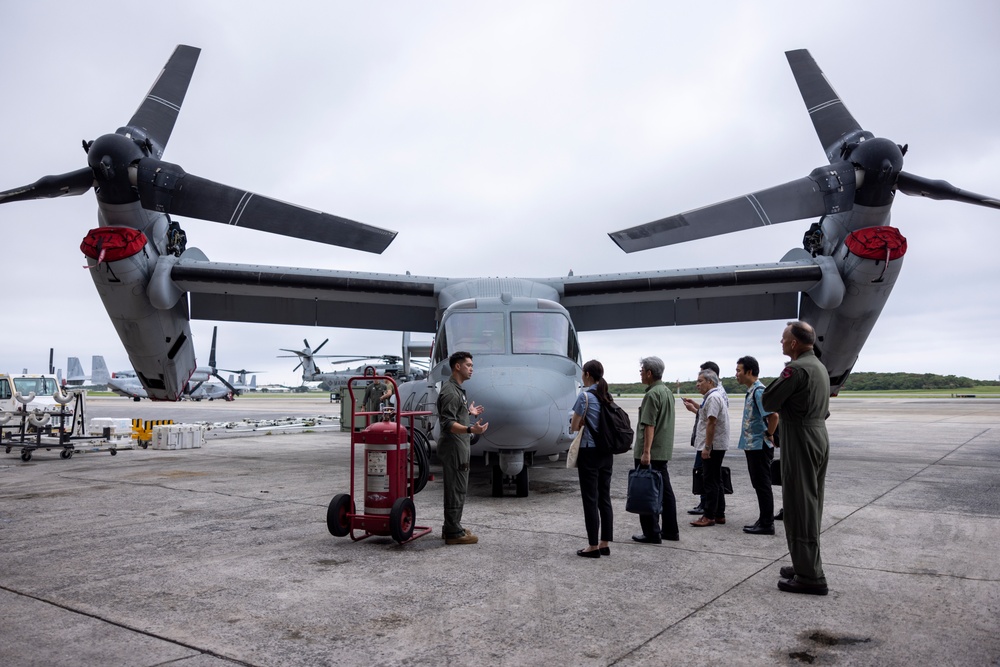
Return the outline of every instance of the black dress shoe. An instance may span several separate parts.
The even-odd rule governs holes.
[[[752,526],[745,526],[742,531],[748,534],[763,535],[775,535],[775,529],[773,525],[763,526],[759,524],[756,524]]]
[[[688,514],[695,515],[699,515],[704,513],[704,508],[700,503],[699,505],[687,511]]]
[[[599,553],[603,556],[610,556],[611,552],[610,547],[600,547],[599,549]]]
[[[577,555],[582,557],[589,558],[598,558],[602,555],[599,549],[597,549],[588,551],[583,549],[577,551]]]
[[[777,521],[783,521],[783,508],[778,511],[778,513],[774,515],[774,520]]]
[[[650,544],[660,544],[662,540],[659,535],[651,536],[647,536],[643,534],[636,534],[632,536],[632,540],[639,543]]]
[[[824,596],[828,594],[828,588],[826,584],[816,585],[805,584],[794,579],[780,579],[778,583],[778,588],[785,592]]]
[[[794,579],[795,574],[793,566],[781,566],[779,573],[781,578],[786,579]]]

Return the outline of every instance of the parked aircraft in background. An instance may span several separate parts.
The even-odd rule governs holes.
[[[228,381],[218,374],[221,369],[216,367],[216,351],[217,327],[213,327],[212,343],[208,367],[196,367],[183,391],[182,398],[199,401],[205,399],[211,400],[222,399],[230,401],[246,391],[253,391],[256,387],[256,376],[253,376],[250,385],[246,384],[246,374],[256,372],[247,370],[233,371],[240,374],[240,381],[234,384],[232,374]],[[137,401],[143,398],[149,398],[150,394],[135,371],[118,372],[108,380],[107,384],[110,390],[120,395],[132,398]],[[212,378],[219,380],[213,383]]]
[[[231,372],[228,378],[228,383],[233,389],[237,396],[247,392],[253,392],[257,390],[257,382],[256,375],[252,375],[249,384],[246,379],[246,374],[253,371],[247,371],[243,370],[238,372],[238,376],[234,376]],[[225,369],[218,369],[221,371]]]
[[[411,341],[410,335],[407,331],[403,336],[401,355],[321,355],[316,353],[330,340],[325,340],[313,351],[307,339],[302,340],[305,346],[302,350],[280,349],[292,355],[279,355],[279,358],[296,357],[301,361],[292,371],[302,368],[302,383],[319,382],[319,387],[339,397],[351,378],[364,375],[366,368],[372,367],[378,375],[391,376],[398,382],[403,382],[422,379],[426,377],[428,370],[425,359],[429,357],[431,344]],[[315,362],[315,358],[341,359],[332,364],[350,363],[360,361],[370,362],[352,369],[322,371]]]
[[[75,357],[69,357],[67,361],[67,370],[65,378],[63,380],[63,385],[74,386],[80,386],[86,384],[97,386],[107,385],[111,377],[103,356],[97,355],[92,357],[92,372],[90,376],[85,375],[81,364],[79,358]]]
[[[569,448],[569,412],[580,386],[581,358],[576,331],[800,318],[816,327],[819,349],[836,393],[846,380],[896,280],[906,248],[899,230],[889,226],[889,212],[896,192],[1000,208],[1000,201],[902,171],[905,148],[863,130],[849,113],[807,51],[790,51],[786,55],[829,162],[802,179],[713,206],[612,233],[612,239],[627,252],[779,222],[819,217],[803,241],[776,263],[545,278],[448,278],[212,262],[198,248],[188,248],[186,235],[171,215],[196,217],[372,252],[382,252],[396,233],[289,205],[196,177],[161,159],[185,95],[200,50],[179,45],[127,126],[87,144],[88,167],[0,193],[0,203],[81,194],[95,188],[101,226],[89,232],[83,243],[90,274],[148,395],[161,400],[177,400],[187,392],[196,364],[188,318],[422,332],[436,335],[428,378],[400,387],[402,409],[433,409],[439,385],[449,377],[448,356],[458,349],[475,354],[475,375],[465,384],[470,396],[487,407],[490,428],[472,449],[492,466],[494,495],[512,478],[519,496],[528,494],[528,467],[535,456],[555,456]],[[433,417],[424,426],[435,433]]]

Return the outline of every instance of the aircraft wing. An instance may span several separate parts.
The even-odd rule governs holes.
[[[584,331],[797,318],[800,293],[818,286],[825,272],[810,258],[803,258],[773,263],[588,276],[573,276],[546,281],[562,293],[561,303],[570,313],[577,331]]]
[[[191,318],[199,319],[435,333],[437,295],[448,279],[374,273],[222,263],[182,258],[172,268],[170,276],[176,287],[190,293]]]
[[[440,293],[447,286],[474,280],[223,263],[181,258],[172,268],[170,276],[177,288],[190,294],[191,318],[218,320],[434,333]],[[536,279],[530,281],[555,288],[579,331],[796,318],[800,293],[817,287],[824,277],[824,269],[801,249],[777,263]]]

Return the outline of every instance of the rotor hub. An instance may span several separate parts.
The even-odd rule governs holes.
[[[108,204],[122,204],[136,201],[138,197],[130,181],[129,168],[131,164],[145,156],[143,149],[129,138],[115,134],[108,134],[100,137],[91,144],[88,153],[88,163],[98,184],[96,191],[98,199]]]

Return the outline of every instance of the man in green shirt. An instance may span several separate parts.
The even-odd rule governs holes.
[[[452,372],[451,377],[443,383],[437,398],[437,410],[440,432],[437,447],[437,456],[442,461],[444,484],[444,519],[443,536],[447,545],[476,544],[479,538],[461,526],[461,521],[468,485],[471,439],[471,434],[483,434],[490,425],[478,419],[475,424],[469,425],[469,414],[477,418],[485,408],[468,402],[462,384],[471,378],[473,371],[472,354],[460,351],[450,355],[449,362]]]
[[[647,386],[640,406],[635,446],[635,467],[647,466],[660,472],[663,479],[662,531],[660,527],[660,514],[640,514],[642,533],[631,536],[634,541],[649,544],[659,544],[662,540],[675,541],[680,540],[676,514],[676,501],[667,470],[668,461],[672,458],[675,421],[674,398],[672,393],[662,381],[665,364],[656,356],[644,358],[641,362],[641,382]]]

